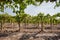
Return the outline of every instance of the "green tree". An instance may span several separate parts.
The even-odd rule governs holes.
[[[39,13],[38,16],[40,18],[41,24],[41,32],[45,31],[44,30],[43,21],[44,23],[44,14],[43,13]]]
[[[16,22],[17,20],[19,27],[19,31],[20,29],[20,23],[24,22],[23,23],[25,24],[25,28],[26,27],[28,19],[28,17],[29,15],[24,13],[20,13],[19,16],[17,13],[16,18]]]
[[[7,13],[3,14],[0,14],[0,19],[1,27],[1,31],[3,28],[3,24],[7,21],[8,15]]]
[[[50,24],[50,16],[51,18],[50,14],[46,14],[48,15],[45,15],[45,20],[46,24]]]
[[[3,23],[3,19],[1,18],[3,18],[1,14],[0,17],[1,29],[2,31]]]

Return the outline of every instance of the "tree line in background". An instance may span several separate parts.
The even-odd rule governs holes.
[[[20,23],[24,23],[27,24],[27,23],[38,23],[38,24],[41,23],[42,26],[43,26],[43,23],[46,23],[46,24],[48,23],[52,25],[53,20],[55,20],[55,17],[54,16],[50,16],[49,14],[47,14],[48,17],[46,17],[46,15],[42,14],[41,13],[36,16],[30,16],[30,15],[28,16],[28,14],[24,14],[24,10],[28,5],[32,4],[36,6],[39,6],[37,4],[39,2],[39,5],[42,4],[45,1],[46,3],[50,1],[50,2],[55,2],[56,3],[56,6],[55,7],[57,6],[58,7],[60,6],[60,0],[0,0],[0,10],[1,12],[4,12],[4,10],[5,8],[8,8],[8,7],[12,9],[14,13],[18,14],[16,16],[9,16],[9,15],[6,16],[5,15],[3,16],[3,15],[1,15],[2,17],[0,17],[1,18],[1,21],[0,22],[1,22],[1,28],[2,28],[2,23],[4,23],[4,22],[10,22],[10,23],[13,23],[13,20],[14,20],[14,22],[17,22],[19,24],[19,28],[20,28]],[[16,9],[19,9],[19,10],[16,10]],[[20,13],[22,16],[20,16]],[[48,22],[51,21],[51,23]],[[54,21],[54,24],[55,24],[55,21]],[[6,20],[6,18],[8,19]],[[38,19],[38,21],[36,21]],[[45,20],[43,21],[43,19]],[[29,20],[28,20],[29,17]],[[5,21],[2,20],[5,20]],[[9,21],[6,21],[9,20]],[[59,23],[59,22],[56,22]],[[59,1],[57,2],[57,1]],[[2,17],[4,17],[2,18]],[[12,20],[12,19],[14,19]],[[37,2],[37,3],[36,3]],[[41,15],[40,14],[41,14]],[[59,14],[58,15],[59,15]],[[8,17],[7,16],[8,16]],[[47,20],[48,20],[48,21]],[[52,20],[52,21],[51,20]],[[46,22],[47,21],[47,22]],[[42,27],[43,28],[43,27]],[[20,29],[19,30],[20,30]]]
[[[0,24],[1,27],[0,27],[2,31],[3,24],[6,23],[12,23],[10,24],[14,23],[18,23],[19,27],[19,32],[20,30],[20,24],[23,23],[25,24],[25,26],[29,24],[34,24],[38,25],[37,28],[38,26],[39,28],[39,24],[41,24],[41,31],[43,31],[44,24],[48,24],[49,26],[49,23],[52,28],[52,25],[60,24],[60,19],[57,18],[60,17],[60,13],[55,14],[51,16],[50,14],[44,15],[44,13],[39,13],[38,15],[34,16],[29,15],[29,14],[22,13],[15,15],[17,16],[12,16],[6,13],[4,14],[0,14],[0,22],[1,26]]]

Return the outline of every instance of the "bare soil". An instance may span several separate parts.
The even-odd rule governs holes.
[[[54,25],[54,29],[51,30],[51,29],[44,29],[45,32],[42,32],[42,33],[37,33],[37,32],[39,32],[41,29],[40,29],[41,27],[40,26],[38,28],[34,28],[35,27],[37,27],[32,25],[32,24],[27,25],[26,28],[24,24],[21,24],[21,28],[20,28],[21,29],[20,32],[18,31],[19,28],[18,28],[18,24],[13,24],[12,26],[10,23],[9,24],[8,23],[3,25],[3,30],[2,31],[0,30],[0,40],[59,40],[60,39],[60,29],[58,29],[60,27],[60,25]],[[49,27],[49,25],[43,25],[47,27]],[[27,28],[29,28],[27,29]],[[17,31],[16,30],[17,30]],[[51,31],[52,31],[52,32]],[[37,34],[36,33],[37,33]],[[36,34],[36,35],[35,34]]]

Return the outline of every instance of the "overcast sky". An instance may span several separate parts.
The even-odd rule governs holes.
[[[45,14],[46,14],[50,13],[48,14],[52,15],[56,13],[60,12],[60,7],[56,7],[54,10],[55,3],[47,2],[49,3],[43,2],[41,5],[37,6],[31,5],[33,4],[26,6],[28,7],[24,10],[25,12],[26,13],[32,15],[36,15],[41,12]],[[12,15],[16,15],[12,12],[12,10],[8,8],[3,11],[6,12]]]

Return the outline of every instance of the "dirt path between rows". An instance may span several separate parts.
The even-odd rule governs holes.
[[[26,33],[20,33],[20,32],[17,32],[17,33],[12,33],[12,34],[6,37],[0,37],[0,40],[20,40],[21,37],[22,37],[22,35],[26,34]],[[39,38],[35,38],[35,39],[32,36],[29,39],[26,39],[26,40],[37,40],[38,39],[38,40],[43,40],[43,37],[45,38],[46,37],[47,38],[48,36],[54,37],[54,36],[58,36],[57,34],[54,33],[41,33],[36,35],[37,37],[39,37]],[[29,33],[28,33],[29,34]],[[29,36],[29,35],[28,36]],[[25,40],[25,39],[24,40]]]
[[[17,40],[25,33],[21,33],[17,32],[19,33],[13,33],[10,35],[6,37],[0,37],[0,40]]]

